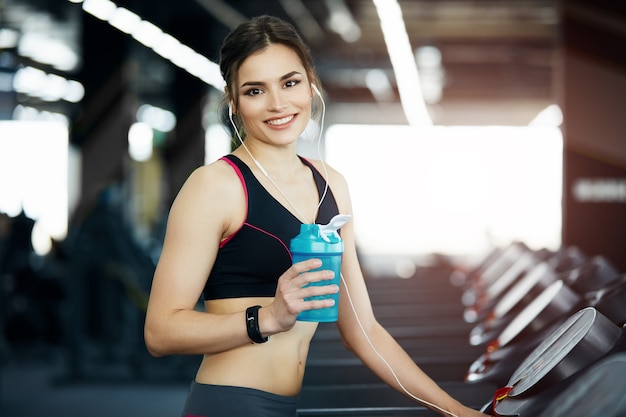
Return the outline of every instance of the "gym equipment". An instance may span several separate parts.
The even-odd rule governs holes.
[[[564,381],[609,354],[623,334],[623,330],[593,307],[585,307],[570,317],[564,322],[530,353],[513,373],[504,387],[496,391],[492,405],[492,414],[497,417],[520,416],[535,416],[557,392],[564,389]]]

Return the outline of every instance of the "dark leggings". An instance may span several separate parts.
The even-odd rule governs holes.
[[[182,417],[297,417],[297,397],[283,396],[255,389],[243,387],[202,384],[193,381],[189,389],[183,410]]]

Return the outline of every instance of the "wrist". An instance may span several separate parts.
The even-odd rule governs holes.
[[[257,305],[246,308],[246,328],[248,336],[252,342],[258,344],[267,342],[269,340],[269,336],[263,336],[260,327],[259,313],[260,305]]]
[[[268,337],[282,332],[286,330],[280,327],[280,323],[276,320],[272,309],[270,305],[266,306],[263,306],[258,310],[259,324],[260,331],[263,336]]]

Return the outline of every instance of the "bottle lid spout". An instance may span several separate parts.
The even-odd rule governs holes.
[[[328,224],[324,225],[319,225],[320,236],[326,241],[329,242],[331,237],[339,238],[337,231],[351,219],[351,215],[339,214],[332,218]]]

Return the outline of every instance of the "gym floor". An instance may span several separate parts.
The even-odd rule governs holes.
[[[180,414],[187,387],[185,383],[179,382],[151,384],[147,382],[128,381],[92,381],[80,382],[64,381],[61,363],[57,356],[48,354],[46,359],[24,359],[14,360],[4,364],[1,370],[0,405],[0,417],[41,417],[45,416],[82,417],[98,417],[127,416],[174,417]]]

